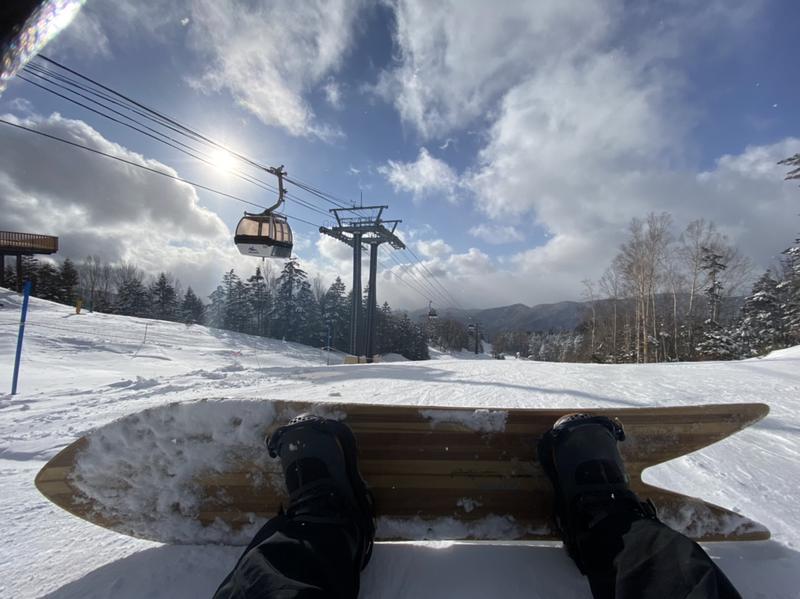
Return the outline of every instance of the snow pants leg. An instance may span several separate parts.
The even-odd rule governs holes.
[[[259,531],[214,595],[214,599],[354,599],[358,596],[360,571],[354,562],[352,544],[346,525],[323,523],[299,522],[280,515],[271,520]]]
[[[585,570],[595,599],[741,599],[740,595],[722,572],[698,544],[654,519],[631,519],[616,515],[607,519],[581,541],[580,552],[586,559]]]

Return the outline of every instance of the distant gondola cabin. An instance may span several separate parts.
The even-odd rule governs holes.
[[[270,258],[282,258],[287,259],[291,257],[293,242],[292,231],[285,217],[272,213],[256,214],[246,213],[237,226],[234,240],[237,247],[242,254],[250,256]]]

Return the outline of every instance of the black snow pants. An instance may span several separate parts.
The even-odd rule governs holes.
[[[698,544],[657,520],[640,518],[621,514],[606,519],[594,528],[590,534],[581,540],[579,550],[584,559],[584,572],[588,577],[593,597],[599,599],[742,599],[724,574]]]
[[[580,549],[593,596],[597,599],[742,599],[734,587],[698,544],[655,520],[610,518],[598,526],[588,538],[583,539]],[[358,594],[360,573],[353,562],[346,532],[342,527],[328,524],[299,523],[279,515],[270,521],[260,530],[215,594],[214,599],[317,599],[322,598],[355,599]]]
[[[279,515],[267,522],[255,536],[238,561],[232,572],[228,575],[214,595],[214,599],[356,599],[359,590],[360,570],[354,562],[351,536],[344,525],[295,521],[283,515]]]

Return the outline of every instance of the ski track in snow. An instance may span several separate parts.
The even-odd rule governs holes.
[[[326,354],[310,347],[200,327],[91,313],[77,315],[68,307],[32,299],[26,333],[18,396],[9,395],[20,301],[17,295],[0,288],[0,455],[2,535],[0,539],[0,597],[99,598],[182,598],[210,596],[237,559],[242,548],[214,546],[169,546],[130,538],[83,522],[42,498],[32,481],[43,464],[63,447],[94,428],[149,407],[204,398],[363,402],[462,407],[466,410],[535,407],[624,407],[760,401],[770,404],[771,416],[757,425],[715,445],[647,471],[644,480],[731,508],[767,526],[774,537],[766,542],[707,544],[706,548],[745,597],[800,598],[800,504],[796,501],[800,470],[800,347],[784,350],[765,358],[739,362],[643,365],[562,364],[478,359],[466,352],[454,358],[439,353],[429,363],[398,362],[359,366],[325,365]],[[362,577],[362,598],[437,597],[590,597],[588,586],[557,543],[380,543]]]

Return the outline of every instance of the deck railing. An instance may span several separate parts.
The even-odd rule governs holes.
[[[39,253],[46,254],[58,252],[58,237],[44,235],[4,231],[0,231],[0,253],[13,255],[14,254]]]

